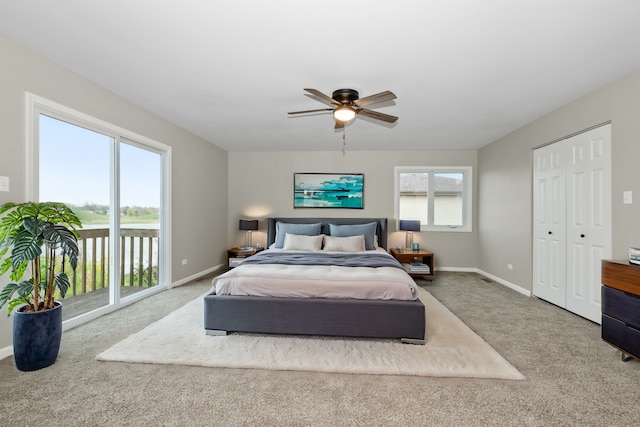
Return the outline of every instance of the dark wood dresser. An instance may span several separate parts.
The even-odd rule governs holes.
[[[602,316],[602,339],[622,351],[622,360],[629,360],[628,355],[640,360],[640,266],[629,264],[628,261],[602,260]]]

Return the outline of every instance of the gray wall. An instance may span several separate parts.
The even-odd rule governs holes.
[[[0,67],[0,176],[10,176],[10,192],[0,192],[0,204],[10,201],[20,202],[25,200],[25,174],[24,95],[27,91],[118,126],[168,145],[172,147],[172,263],[173,283],[211,268],[215,264],[224,263],[228,232],[220,224],[227,224],[227,153],[211,144],[107,91],[0,35],[0,56],[2,60]],[[11,345],[11,319],[0,311],[0,349]],[[190,261],[185,267],[179,261],[185,258]],[[4,276],[0,281],[0,286],[8,281]]]
[[[229,246],[236,246],[243,243],[244,235],[237,230],[239,218],[266,218],[270,216],[289,216],[293,217],[310,216],[341,217],[345,216],[386,217],[390,222],[389,247],[404,246],[405,232],[395,232],[394,209],[394,167],[423,165],[434,166],[472,166],[475,174],[477,163],[477,151],[368,152],[358,151],[349,152],[348,148],[345,156],[341,151],[319,152],[289,152],[271,153],[267,152],[229,153],[229,209],[228,214]],[[293,172],[364,173],[365,192],[363,210],[341,209],[293,209]],[[473,232],[425,232],[415,233],[414,241],[419,242],[421,246],[433,252],[436,267],[475,268],[477,264],[476,240],[477,236],[477,221],[474,221]],[[266,240],[266,222],[261,220],[259,232],[254,233],[254,242],[259,241],[264,244]],[[474,219],[477,211],[477,198],[473,198]],[[477,180],[474,176],[474,195]]]
[[[478,268],[528,290],[532,289],[532,149],[595,125],[612,121],[612,241],[613,258],[624,259],[628,256],[628,248],[640,246],[640,172],[638,165],[640,157],[640,71],[637,71],[566,106],[479,150],[478,156],[479,200]],[[634,192],[634,204],[624,206],[622,194],[626,189]],[[514,268],[511,272],[506,267],[509,262]]]

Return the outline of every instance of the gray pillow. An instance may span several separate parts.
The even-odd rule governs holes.
[[[377,224],[376,222],[371,222],[373,223],[350,225],[343,225],[329,224],[330,228],[330,236],[343,237],[364,235],[366,250],[374,250],[375,248],[374,242]]]
[[[304,224],[288,223],[277,221],[276,226],[275,248],[282,249],[284,244],[285,237],[287,233],[297,235],[302,235],[315,236],[320,235],[321,229],[321,223],[309,224]]]

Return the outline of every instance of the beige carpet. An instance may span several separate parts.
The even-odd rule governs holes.
[[[427,292],[420,288],[420,298],[427,308],[427,345],[410,345],[388,340],[324,337],[282,336],[236,333],[220,337],[206,335],[203,328],[203,299],[199,297],[142,330],[132,335],[96,356],[96,360],[141,363],[188,365],[210,367],[313,371],[338,373],[488,378],[521,380],[525,377],[445,307]]]

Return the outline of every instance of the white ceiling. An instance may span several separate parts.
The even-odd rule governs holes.
[[[359,117],[346,127],[347,150],[402,150],[477,149],[640,67],[640,0],[425,0],[419,1],[337,0],[307,1],[285,0],[93,0],[0,0],[0,32],[50,59],[228,151],[341,150],[343,133],[334,129],[330,113],[291,118],[286,112],[326,107],[305,94],[302,88],[314,88],[328,95],[338,88],[357,89],[362,97],[389,89],[397,95],[395,102],[368,107],[400,118],[393,126]]]

